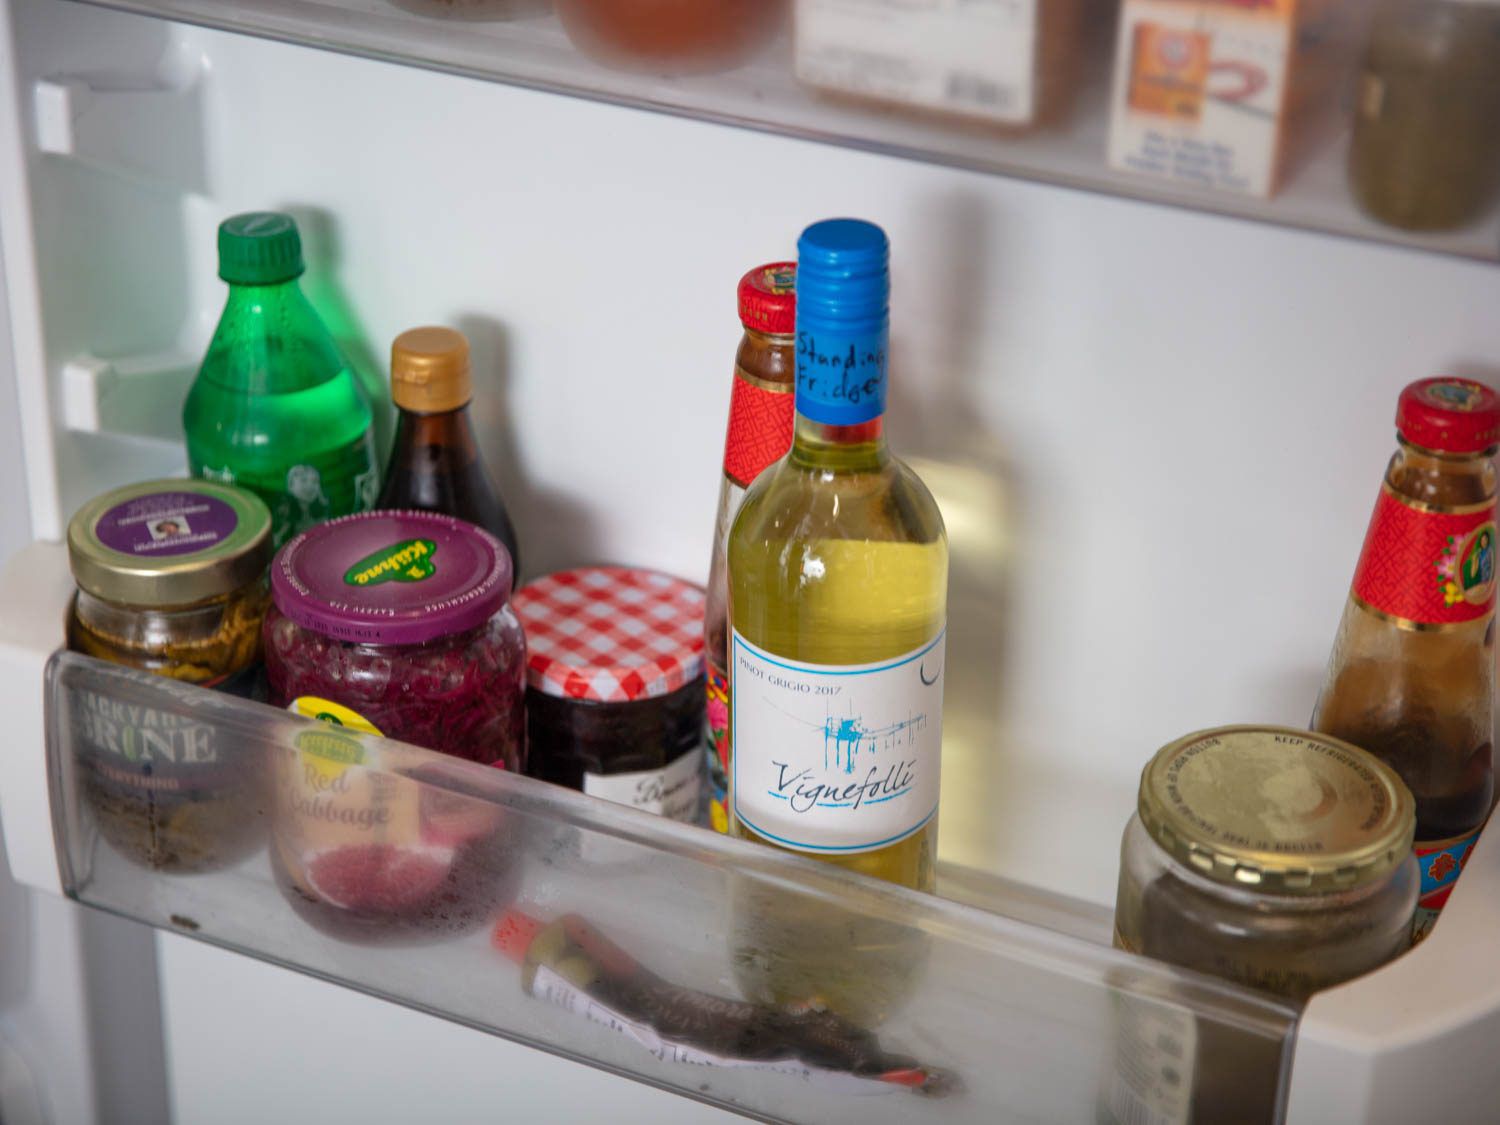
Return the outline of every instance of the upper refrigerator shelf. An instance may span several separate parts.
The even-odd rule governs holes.
[[[1426,5],[1429,15],[1361,0],[1286,0],[1247,6],[1195,0],[934,0],[913,6],[863,0],[255,0],[107,0],[110,7],[425,67],[982,171],[1486,260],[1500,258],[1500,53],[1486,47],[1500,32],[1500,5]]]

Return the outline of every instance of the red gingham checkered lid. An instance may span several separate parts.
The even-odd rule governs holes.
[[[703,672],[704,591],[688,582],[649,570],[614,567],[592,567],[558,572],[534,581],[513,594],[512,605],[524,627],[528,649],[528,686],[552,696],[601,702],[625,702],[664,696],[697,679]]]

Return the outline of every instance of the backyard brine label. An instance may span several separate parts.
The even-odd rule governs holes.
[[[734,810],[738,820],[757,835],[790,848],[822,854],[852,854],[889,846],[916,833],[932,819],[938,807],[945,634],[906,654],[871,664],[835,666],[805,663],[765,652],[735,631],[732,646],[731,730]]]

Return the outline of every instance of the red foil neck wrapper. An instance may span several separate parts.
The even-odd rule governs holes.
[[[764,469],[785,455],[793,441],[795,396],[791,385],[775,390],[748,380],[737,371],[733,384],[724,458],[724,472],[738,487],[747,488]]]

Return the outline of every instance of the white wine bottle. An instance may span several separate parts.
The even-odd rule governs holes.
[[[868,222],[840,219],[811,225],[799,240],[794,444],[788,454],[761,474],[745,498],[729,538],[731,645],[732,832],[921,890],[933,889],[936,847],[948,565],[947,540],[939,508],[917,475],[890,454],[883,430],[889,348],[889,247],[884,231]]]

